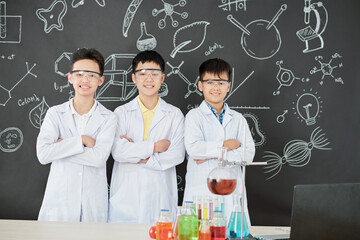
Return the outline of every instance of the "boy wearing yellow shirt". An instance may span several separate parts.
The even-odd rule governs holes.
[[[177,193],[177,179],[175,166],[183,162],[185,154],[184,141],[184,117],[179,108],[167,103],[158,96],[158,92],[165,78],[165,63],[161,55],[154,51],[145,51],[139,53],[133,60],[133,69],[132,80],[136,84],[139,94],[135,99],[115,109],[115,113],[118,121],[115,139],[112,150],[112,155],[115,161],[111,181],[109,205],[109,222],[121,222],[152,223],[158,218],[160,209],[169,209],[173,220],[176,216],[176,208],[178,200]]]

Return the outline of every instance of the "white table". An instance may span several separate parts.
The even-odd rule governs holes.
[[[124,240],[149,240],[150,238],[148,232],[150,225],[144,224],[120,223],[80,223],[58,222],[43,222],[23,220],[0,220],[0,239],[3,240],[74,240]],[[253,226],[249,228],[252,235],[271,234],[282,234],[291,232],[289,227],[273,227]]]

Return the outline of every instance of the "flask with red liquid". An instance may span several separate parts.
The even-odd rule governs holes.
[[[156,239],[159,240],[172,240],[172,223],[170,219],[170,214],[168,209],[161,209],[160,212],[160,216],[159,220],[156,224]]]
[[[211,236],[211,240],[225,240],[226,234],[226,223],[223,217],[222,211],[217,210],[215,211],[214,212],[213,218],[211,221],[210,228]]]
[[[227,160],[227,149],[228,148],[224,147],[219,148],[218,162],[218,166],[209,173],[207,180],[208,187],[210,191],[214,194],[221,195],[228,195],[232,193],[235,189],[236,188],[237,180],[236,174],[231,167],[227,166],[225,160]]]

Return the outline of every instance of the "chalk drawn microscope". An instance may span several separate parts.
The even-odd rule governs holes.
[[[327,25],[328,19],[328,15],[327,11],[322,2],[311,3],[311,0],[305,0],[304,15],[304,22],[309,25],[295,33],[301,41],[305,42],[306,47],[303,51],[303,53],[306,53],[321,49],[324,47],[324,42],[321,36],[325,29]],[[312,12],[314,13],[316,22],[315,28],[314,30],[310,24],[310,16]],[[323,14],[324,18],[321,18],[320,14]]]

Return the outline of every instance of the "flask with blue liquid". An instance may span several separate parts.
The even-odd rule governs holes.
[[[230,240],[235,239],[247,239],[249,235],[249,230],[245,213],[241,209],[241,195],[237,194],[233,194],[233,210],[230,216],[229,222],[227,228],[227,236]],[[241,222],[243,218],[243,232],[241,236]]]

